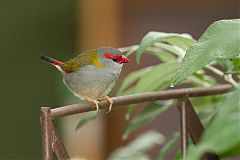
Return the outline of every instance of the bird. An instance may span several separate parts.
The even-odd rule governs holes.
[[[98,106],[100,100],[107,100],[109,103],[109,109],[107,113],[111,111],[113,103],[113,100],[107,95],[111,91],[119,77],[121,71],[124,63],[128,63],[130,62],[122,52],[118,49],[111,47],[102,47],[96,49],[88,50],[69,60],[65,62],[59,61],[47,56],[43,55],[39,58],[51,64],[55,67],[62,73],[63,77],[63,82],[67,87],[73,94],[81,99],[95,104],[97,112],[99,111],[99,104]]]

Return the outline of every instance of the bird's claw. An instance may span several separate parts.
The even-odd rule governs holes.
[[[109,110],[105,113],[109,113],[111,111],[113,103],[113,101],[109,96],[105,96],[100,99],[102,100],[107,100],[109,103]]]
[[[86,96],[83,96],[83,98],[90,102],[95,104],[97,112],[101,111],[100,110],[99,107],[98,103],[99,105],[99,101]],[[99,100],[107,100],[109,103],[109,110],[105,113],[109,113],[111,110],[113,105],[113,101],[110,97],[106,96],[103,97]]]
[[[98,103],[99,105],[99,101],[97,100],[95,100],[89,97],[85,96],[83,96],[83,98],[90,102],[95,104],[97,112],[99,112],[100,111],[99,107]]]
[[[95,100],[91,101],[95,104],[97,112],[101,111],[100,110],[99,107],[98,103],[99,105],[99,101]]]

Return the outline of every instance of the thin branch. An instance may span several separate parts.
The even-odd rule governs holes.
[[[225,80],[231,84],[233,86],[237,88],[239,87],[239,84],[233,79],[231,74],[227,75],[225,75],[223,74],[225,73],[220,70],[210,65],[208,65],[204,67],[211,71],[217,75],[221,77],[224,77],[224,81]]]
[[[138,49],[139,45],[133,45],[131,46],[119,48],[118,49],[123,52],[133,52],[137,50],[135,49]],[[126,53],[128,54],[130,53]]]
[[[234,86],[234,87],[238,88],[239,86],[239,84],[233,79],[232,74],[227,74],[229,75],[224,75],[224,79]]]
[[[183,96],[194,97],[213,95],[221,94],[229,92],[232,87],[232,86],[228,84],[226,85],[221,85],[213,87],[201,87],[193,88],[175,89],[171,89],[163,91],[155,92],[149,92],[132,95],[123,96],[115,97],[112,98],[113,102],[113,106],[121,105],[134,104],[138,103],[145,102],[160,100],[164,100],[175,99],[183,97]],[[53,118],[60,117],[68,116],[74,114],[91,111],[96,110],[96,106],[93,104],[90,103],[86,104],[77,104],[51,109],[51,114]],[[99,108],[102,109],[107,109],[109,105],[107,101],[105,100],[104,100],[99,103]]]
[[[163,43],[154,43],[154,47],[158,47],[162,49],[166,50],[172,53],[178,57],[177,60],[181,62],[186,52],[186,51],[179,47]]]
[[[220,70],[210,65],[208,65],[204,67],[206,68],[214,73],[219,76],[222,77],[224,76],[224,73]]]

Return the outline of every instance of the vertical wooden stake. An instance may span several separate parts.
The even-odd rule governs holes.
[[[41,130],[42,146],[42,159],[45,160],[52,160],[52,146],[51,148],[52,136],[51,125],[52,121],[51,119],[50,108],[48,107],[42,107],[41,110],[41,118],[40,116]]]
[[[182,98],[178,100],[177,105],[178,108],[180,113],[180,121],[181,137],[181,148],[182,156],[183,160],[185,160],[187,147],[188,143],[188,135],[187,126],[186,109],[186,105],[185,100],[186,99]]]

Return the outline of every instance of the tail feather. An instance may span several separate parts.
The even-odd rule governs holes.
[[[58,61],[50,57],[42,55],[41,57],[40,55],[40,59],[44,60],[45,61],[54,65],[60,66],[64,63],[59,61]]]

